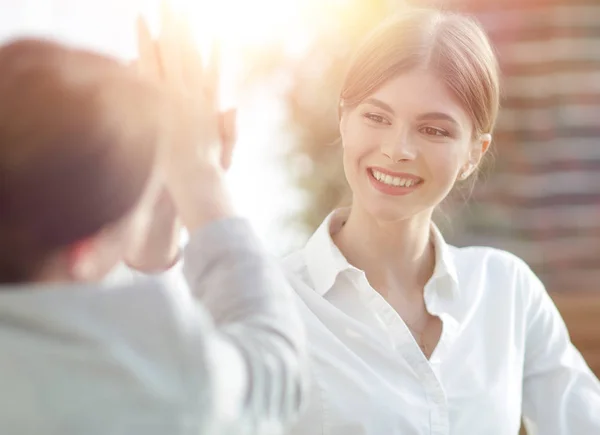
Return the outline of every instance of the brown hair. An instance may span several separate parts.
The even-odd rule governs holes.
[[[95,234],[108,225],[124,217],[140,199],[152,171],[156,146],[160,138],[163,101],[157,89],[139,79],[133,71],[112,59],[80,50],[70,49],[51,42],[35,40],[18,40],[0,48],[0,283],[28,281],[33,278],[51,255],[61,249]]]
[[[449,88],[457,97],[471,118],[474,125],[474,138],[483,133],[492,133],[499,108],[499,75],[496,57],[485,33],[474,19],[459,14],[431,9],[412,9],[404,12],[385,21],[370,34],[358,49],[353,58],[344,80],[340,96],[340,106],[343,108],[355,106],[378,89],[383,84],[402,72],[421,67],[432,69],[444,80]]]

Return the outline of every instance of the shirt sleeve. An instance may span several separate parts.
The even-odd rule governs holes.
[[[571,343],[566,326],[557,309],[541,282],[530,269],[526,268],[521,281],[525,290],[527,314],[526,348],[525,353],[523,391],[523,416],[529,435],[565,435],[600,434],[600,382],[588,367],[580,353]]]
[[[299,413],[306,387],[305,359],[306,355],[304,330],[296,307],[296,298],[276,260],[268,258],[247,222],[241,219],[227,219],[211,224],[192,236],[184,252],[184,273],[193,296],[210,314],[210,322],[204,322],[188,329],[189,360],[193,361],[202,412],[210,412],[220,433],[245,434],[283,434]]]

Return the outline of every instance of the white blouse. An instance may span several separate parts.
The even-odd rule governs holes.
[[[285,271],[303,302],[303,316],[308,328],[312,362],[312,390],[309,403],[293,435],[472,435],[517,435],[523,414],[530,435],[600,435],[600,383],[571,343],[564,323],[541,282],[523,261],[509,253],[486,247],[458,248],[447,244],[437,229],[433,228],[436,263],[433,275],[425,287],[424,296],[428,311],[442,319],[443,330],[439,343],[428,361],[400,316],[368,282],[364,273],[350,265],[332,241],[331,234],[337,232],[348,213],[339,209],[327,218],[305,246],[284,260]]]

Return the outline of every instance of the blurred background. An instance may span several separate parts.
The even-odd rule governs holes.
[[[566,319],[574,339],[595,371],[600,374],[600,335],[593,319],[600,319],[600,51],[600,0],[259,0],[173,1],[194,25],[200,46],[212,37],[220,39],[223,49],[223,105],[238,105],[240,116],[240,139],[229,180],[240,211],[249,217],[272,251],[280,255],[300,246],[333,208],[348,201],[337,138],[337,95],[346,63],[358,40],[384,17],[411,4],[440,7],[471,13],[480,19],[496,46],[503,74],[503,107],[495,136],[492,153],[470,198],[457,194],[442,207],[438,222],[448,240],[456,245],[479,244],[506,249],[524,258],[546,284]],[[22,35],[44,36],[105,52],[127,60],[135,57],[135,17],[141,12],[155,25],[159,1],[81,0],[0,0],[0,42]]]

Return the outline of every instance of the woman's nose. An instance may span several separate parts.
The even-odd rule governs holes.
[[[382,143],[381,150],[382,154],[388,158],[393,162],[407,161],[414,160],[417,154],[417,150],[413,140],[412,141],[408,133],[407,129],[402,129],[389,137]]]

